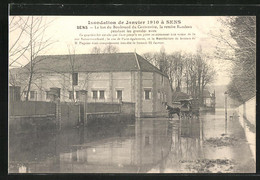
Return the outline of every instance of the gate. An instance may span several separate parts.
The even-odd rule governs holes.
[[[80,105],[79,112],[80,116],[79,119],[79,125],[84,125],[85,113],[84,103],[80,103],[79,107]]]

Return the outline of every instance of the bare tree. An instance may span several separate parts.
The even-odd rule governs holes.
[[[110,43],[108,45],[107,44],[103,50],[103,53],[109,53],[107,54],[112,53],[118,53],[119,52],[119,48],[118,47],[113,45]]]
[[[204,62],[202,66],[201,81],[201,102],[203,102],[204,98],[204,93],[203,95],[206,86],[211,83],[214,82],[216,73],[215,69],[205,62]]]
[[[231,72],[231,81],[228,87],[229,95],[231,97],[238,101],[243,102],[255,95],[256,91],[256,18],[252,16],[235,16],[233,17],[227,17],[219,19],[223,27],[219,33],[211,34],[214,38],[218,40],[218,44],[216,48],[216,58],[230,61],[233,65],[233,68]]]
[[[175,84],[175,86],[177,89],[181,89],[183,76],[183,67],[184,63],[182,55],[180,51],[176,52],[174,52],[170,55],[168,57],[168,75],[171,82]]]
[[[143,57],[148,61],[159,68],[161,71],[167,75],[169,79],[170,85],[172,89],[181,90],[184,84],[186,84],[186,92],[194,97],[198,98],[202,100],[202,92],[208,84],[213,82],[215,76],[215,72],[213,67],[209,66],[206,60],[207,56],[203,54],[200,46],[195,54],[189,54],[178,51],[168,54],[166,53],[164,48],[162,47],[159,53],[153,53],[151,52],[143,54]]]
[[[92,74],[93,73],[87,72],[84,73],[85,76],[84,81],[83,81],[80,83],[78,78],[79,74],[78,75],[79,69],[88,61],[83,61],[81,62],[77,60],[76,47],[73,45],[67,45],[68,50],[67,61],[68,59],[69,69],[69,76],[66,75],[68,74],[64,74],[64,75],[71,84],[70,83],[70,87],[68,87],[64,84],[62,84],[62,86],[64,89],[72,92],[71,95],[72,95],[71,97],[72,101],[76,102],[75,93],[75,86],[80,86],[80,88],[85,89],[87,89],[89,79]],[[74,82],[77,81],[77,83]],[[62,73],[61,71],[60,73]],[[75,78],[77,79],[74,79]]]
[[[70,70],[72,81],[71,80],[72,95],[72,100],[75,101],[74,92],[75,92],[74,88],[75,84],[74,81],[73,76],[75,72],[75,47],[73,46],[66,46],[68,47],[68,51],[69,53],[68,58],[70,66]]]
[[[159,68],[163,73],[167,74],[169,66],[168,63],[168,57],[165,51],[165,48],[162,46],[158,55]]]
[[[15,64],[19,64],[19,62],[17,62],[23,55],[26,51],[29,45],[29,41],[25,41],[24,39],[25,31],[28,25],[29,17],[21,17],[12,16],[9,20],[9,32],[11,36],[9,37],[13,38],[9,40],[9,67],[13,66]],[[25,43],[20,43],[23,42]]]
[[[46,39],[45,34],[45,32],[49,25],[43,17],[36,17],[30,16],[27,23],[26,28],[25,26],[24,32],[29,41],[29,43],[22,56],[24,58],[29,62],[25,67],[26,71],[27,70],[26,74],[28,75],[27,86],[26,95],[25,100],[28,101],[28,99],[29,93],[31,89],[31,85],[33,84],[34,78],[39,78],[34,75],[37,73],[37,64],[43,60],[45,59],[43,58],[35,58],[48,47],[55,42],[50,40],[52,39],[50,38]]]
[[[101,48],[97,46],[96,46],[92,48],[91,53],[94,54],[100,54],[101,52]]]

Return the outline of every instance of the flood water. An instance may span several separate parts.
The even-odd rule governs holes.
[[[171,120],[164,118],[140,118],[128,123],[113,121],[106,121],[98,120],[93,124],[88,127],[82,128],[75,128],[64,130],[58,132],[53,130],[45,130],[31,134],[17,134],[9,135],[9,173],[148,173],[187,173],[200,172],[204,173],[213,172],[255,172],[255,165],[252,159],[249,148],[244,137],[243,132],[238,122],[228,120],[227,134],[236,135],[236,144],[216,147],[214,144],[210,144],[207,140],[221,137],[225,132],[224,110],[218,110],[214,113],[202,113],[199,119],[192,119],[179,121],[176,116]],[[201,167],[197,167],[199,163]]]

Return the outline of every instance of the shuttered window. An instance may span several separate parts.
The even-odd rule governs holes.
[[[145,100],[147,100],[151,99],[151,90],[145,90],[144,92],[145,96]]]
[[[78,73],[73,73],[72,76],[73,85],[78,85]]]
[[[92,95],[93,99],[97,99],[97,91],[92,91],[93,97]]]
[[[36,91],[30,91],[30,99],[35,99],[36,95]]]
[[[99,93],[100,96],[99,97],[100,99],[104,99],[105,98],[104,94],[105,96],[105,91],[104,90],[100,90]]]
[[[69,99],[73,99],[73,91],[69,91]]]
[[[46,91],[46,99],[50,99],[50,91]]]
[[[117,90],[117,99],[122,99],[122,90]]]

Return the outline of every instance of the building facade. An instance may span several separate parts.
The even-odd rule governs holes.
[[[113,102],[134,102],[136,105],[136,117],[155,116],[166,114],[164,102],[171,104],[171,90],[168,77],[157,68],[151,64],[139,55],[135,53],[114,53],[112,54],[95,54],[73,55],[57,55],[39,56],[34,61],[34,72],[28,98],[31,101],[50,101],[50,88],[57,88],[60,101],[66,102],[79,101],[79,92],[83,90],[87,91],[87,102],[104,102],[108,103]],[[27,71],[29,65],[25,65],[20,71],[14,71],[19,73],[19,78],[15,74],[17,84],[21,87],[22,94],[21,97],[22,100],[26,98],[28,89],[28,79],[29,75]]]

